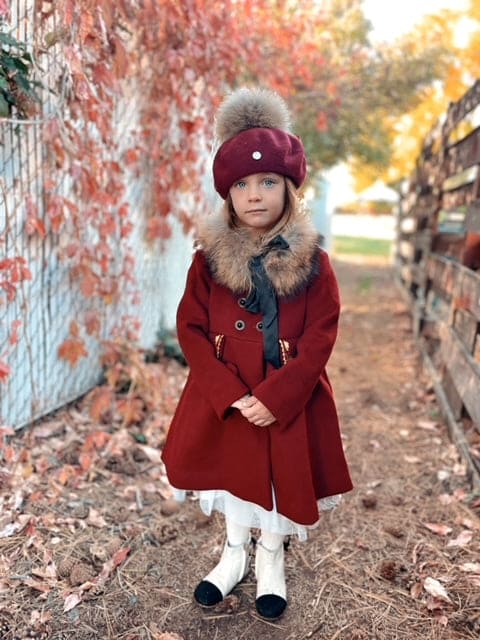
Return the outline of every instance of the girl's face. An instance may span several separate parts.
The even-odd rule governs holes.
[[[230,189],[230,194],[235,212],[241,224],[249,228],[254,235],[260,235],[272,228],[282,216],[285,206],[286,188],[284,176],[274,173],[259,173],[250,175],[235,182]]]

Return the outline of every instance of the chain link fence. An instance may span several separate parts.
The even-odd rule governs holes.
[[[28,202],[32,199],[42,215],[45,174],[43,131],[45,114],[56,113],[61,116],[63,108],[62,91],[63,63],[60,47],[53,46],[39,61],[43,91],[43,116],[25,121],[0,121],[0,260],[22,256],[26,261],[32,277],[20,283],[15,297],[10,300],[0,290],[0,359],[7,363],[10,372],[8,377],[0,386],[0,422],[18,428],[82,395],[97,383],[101,374],[99,359],[102,338],[108,338],[117,319],[123,315],[133,315],[142,319],[141,346],[148,348],[155,344],[160,330],[174,328],[175,314],[191,255],[191,242],[172,220],[173,235],[163,247],[146,242],[143,223],[144,187],[142,175],[132,176],[126,196],[135,226],[130,242],[135,256],[134,275],[140,301],[135,307],[126,302],[107,306],[97,299],[86,299],[72,280],[68,266],[59,257],[60,247],[69,239],[62,233],[41,238],[38,234],[28,235],[25,231]],[[34,0],[12,0],[10,23],[14,37],[27,43],[42,42],[46,34],[55,31],[57,18],[54,12],[47,20],[38,21]],[[58,358],[58,348],[68,336],[70,323],[90,310],[94,311],[101,317],[102,334],[96,337],[84,336],[89,356],[81,358],[75,367]],[[115,118],[120,151],[132,142],[137,124],[136,92],[133,79],[116,107]],[[71,185],[66,177],[62,186],[63,194],[72,198]],[[20,321],[17,343],[11,330]]]

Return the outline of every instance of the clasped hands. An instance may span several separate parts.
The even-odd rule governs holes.
[[[263,403],[254,396],[250,395],[246,395],[230,405],[239,410],[248,421],[257,426],[268,426],[273,423],[276,419]]]

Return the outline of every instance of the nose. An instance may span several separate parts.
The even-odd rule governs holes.
[[[252,184],[248,186],[248,200],[251,201],[257,201],[261,199],[260,191],[257,185],[256,184]]]

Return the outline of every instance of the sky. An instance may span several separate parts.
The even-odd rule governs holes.
[[[438,12],[443,9],[451,9],[460,10],[466,8],[469,4],[468,0],[363,0],[363,6],[364,14],[372,24],[371,39],[375,41],[391,41],[406,33],[426,15]],[[353,188],[353,182],[345,165],[341,164],[335,167],[327,174],[327,178],[331,183],[330,203],[331,208],[338,204],[354,200],[357,196]],[[379,190],[383,189],[383,185],[379,185]]]
[[[373,25],[373,29],[371,33],[372,39],[387,41],[392,40],[408,31],[426,15],[438,12],[443,9],[452,9],[459,10],[468,7],[468,0],[364,0],[363,5],[364,13]]]

